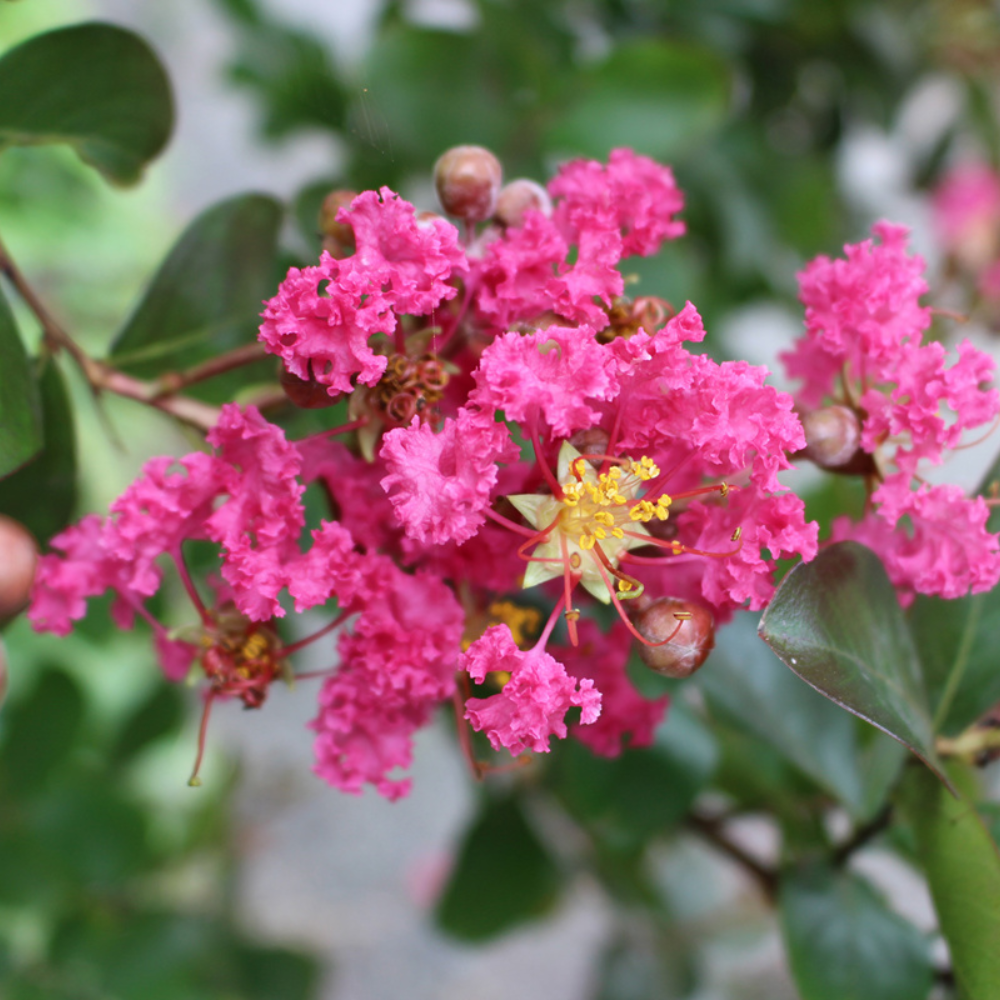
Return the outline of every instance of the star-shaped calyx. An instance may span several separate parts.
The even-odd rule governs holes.
[[[659,476],[659,470],[648,457],[637,460],[582,455],[572,444],[564,441],[558,454],[557,476],[561,495],[526,494],[509,496],[509,501],[538,532],[537,543],[529,558],[523,584],[525,589],[560,576],[573,584],[580,582],[589,593],[606,604],[616,598],[635,598],[642,592],[642,585],[618,569],[621,557],[630,549],[649,544],[652,538],[642,523],[655,518],[665,520],[672,500],[665,493],[653,500],[638,497],[649,481]]]

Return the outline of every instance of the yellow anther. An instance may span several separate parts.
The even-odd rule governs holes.
[[[728,496],[730,489],[729,485],[726,483],[722,483],[720,487],[720,497],[724,498]]]
[[[614,537],[620,540],[625,538],[624,532],[621,528],[617,527],[612,527],[611,533]]]
[[[634,463],[632,470],[639,479],[646,481],[660,476],[660,470],[648,456],[642,456],[638,463]]]
[[[648,522],[652,517],[654,513],[653,505],[648,500],[641,500],[630,509],[629,514],[631,520],[635,521]]]
[[[674,612],[675,619],[681,621],[685,620],[689,620],[693,618],[692,612],[683,611],[679,612]]]
[[[734,542],[738,542],[741,538],[742,528],[737,526],[730,539]]]
[[[627,498],[620,493],[616,493],[612,498],[615,505],[619,506],[627,504]]]
[[[582,550],[588,551],[593,549],[596,542],[596,539],[591,535],[581,535],[579,541],[579,545]]]
[[[605,526],[611,527],[615,524],[613,515],[606,511],[599,511],[593,515],[594,521]]]

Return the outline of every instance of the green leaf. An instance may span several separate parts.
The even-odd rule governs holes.
[[[50,359],[45,362],[39,381],[44,447],[38,455],[12,475],[0,482],[0,511],[25,525],[41,544],[46,542],[69,522],[74,509],[76,497],[76,446],[73,413],[63,379],[54,361]]]
[[[7,794],[19,795],[32,793],[42,787],[54,770],[63,763],[77,739],[84,715],[84,699],[78,683],[61,669],[49,668],[43,673],[26,701],[4,706],[2,738],[0,742],[0,783]]]
[[[900,789],[901,804],[915,832],[919,860],[928,880],[943,935],[948,943],[955,972],[964,1000],[993,1000],[1000,995],[1000,907],[1000,853],[973,804],[965,795],[952,796],[921,769],[912,769]],[[954,770],[955,784],[961,784],[961,774]]]
[[[717,651],[695,678],[714,709],[721,709],[728,720],[779,750],[797,768],[845,804],[858,819],[866,817],[877,808],[885,787],[885,776],[879,789],[868,786],[879,774],[863,774],[858,762],[859,750],[854,721],[791,674],[754,634],[751,615],[742,615],[719,632]]]
[[[782,583],[761,619],[759,634],[789,668],[827,698],[889,734],[918,755],[947,784],[948,780],[934,750],[932,728],[920,665],[914,645],[893,588],[878,557],[871,550],[851,541],[828,546],[810,563],[797,565]]]
[[[575,100],[559,116],[547,135],[548,144],[558,150],[604,158],[611,147],[630,146],[638,151],[662,159],[676,158],[695,147],[725,119],[731,87],[726,62],[710,50],[688,42],[649,39],[617,45],[603,62],[581,80]]]
[[[42,446],[41,419],[37,385],[11,311],[4,296],[0,291],[0,479],[8,475],[35,455]]]
[[[513,797],[488,801],[467,832],[458,853],[455,866],[437,906],[436,919],[445,931],[457,938],[470,941],[486,940],[543,913],[554,902],[560,882],[560,874],[555,863],[528,823],[518,802]]]
[[[124,723],[111,751],[110,758],[113,763],[124,763],[162,736],[179,729],[185,718],[185,701],[177,685],[165,682],[157,684],[155,688]]]
[[[681,704],[675,703],[670,709],[666,722],[659,727],[655,744],[648,748],[627,749],[620,757],[611,759],[595,756],[583,744],[571,739],[555,748],[546,780],[572,814],[604,837],[620,845],[644,840],[653,834],[665,832],[681,822],[714,770],[718,754],[713,735]]]
[[[790,871],[783,877],[779,901],[782,927],[792,970],[802,1000],[926,1000],[933,981],[932,965],[927,944],[915,927],[891,911],[867,883],[851,873],[816,866]]]
[[[7,146],[59,143],[70,144],[80,157],[116,184],[132,184],[140,178],[144,166],[163,150],[173,126],[173,104],[168,78],[156,55],[142,39],[129,31],[111,25],[93,22],[62,28],[33,37],[0,57],[0,151]]]
[[[280,202],[265,194],[247,194],[220,202],[200,214],[185,231],[160,268],[135,311],[115,340],[111,353],[114,364],[139,377],[153,377],[171,369],[199,364],[225,351],[255,341],[263,299],[274,294],[278,231],[284,214]]]

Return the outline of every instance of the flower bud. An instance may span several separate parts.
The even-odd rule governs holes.
[[[681,679],[689,677],[704,663],[714,646],[714,623],[711,613],[703,606],[676,598],[656,599],[631,615],[631,620],[637,631],[651,643],[660,643],[671,636],[670,641],[658,646],[638,645],[638,653],[644,664],[652,670],[670,678]]]
[[[282,364],[279,375],[279,381],[288,399],[299,408],[310,409],[325,408],[336,404],[339,400],[337,396],[331,396],[324,385],[314,380],[304,380],[290,372]]]
[[[337,222],[336,217],[341,207],[349,206],[357,195],[354,191],[337,189],[331,192],[324,198],[319,215],[319,226],[323,239],[323,249],[336,259],[341,259],[353,253],[355,248],[355,239],[352,227],[349,223]]]
[[[35,573],[38,556],[37,546],[33,537],[21,524],[0,514],[0,621],[7,619],[21,611],[28,603]]]
[[[841,404],[834,404],[807,413],[801,418],[806,439],[805,455],[820,467],[830,470],[844,469],[856,455],[860,447],[861,427],[857,414],[850,408]]]
[[[552,214],[552,201],[546,189],[536,182],[525,178],[518,178],[505,185],[499,193],[494,214],[498,222],[509,227],[518,227],[522,225],[525,213],[532,209],[538,210],[547,216]]]
[[[478,146],[465,145],[453,147],[445,152],[438,160],[434,169],[434,182],[440,202],[446,212],[471,224],[483,221],[493,215],[502,181],[502,168],[500,162],[489,150]]]

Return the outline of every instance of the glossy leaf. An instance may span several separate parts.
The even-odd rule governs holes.
[[[964,1000],[993,1000],[1000,995],[1000,907],[1000,853],[972,802],[965,796],[954,797],[922,770],[913,769],[901,787],[900,800],[915,833],[918,858],[927,877],[943,935],[948,943],[955,972]]]
[[[673,159],[692,149],[725,119],[730,89],[729,74],[724,62],[714,52],[691,43],[682,43],[661,38],[624,43],[613,48],[604,62],[582,79],[575,99],[557,119],[548,136],[548,143],[559,150],[605,159],[610,148],[624,145],[658,158]]]
[[[675,703],[669,710],[667,723],[659,727],[655,744],[648,748],[627,749],[620,757],[609,759],[596,756],[581,743],[571,739],[555,747],[547,776],[548,782],[570,812],[595,831],[619,844],[638,842],[655,833],[668,831],[682,821],[714,770],[718,753],[712,734],[684,706]]]
[[[41,418],[38,392],[31,366],[19,334],[13,315],[5,298],[0,291],[0,478],[8,475],[35,455],[42,446]]]
[[[784,580],[761,619],[759,634],[787,666],[824,696],[886,732],[916,753],[947,783],[947,779],[934,751],[931,721],[918,657],[894,590],[878,557],[871,550],[851,541],[828,546],[811,563],[798,565]]]
[[[823,867],[811,867],[790,871],[783,877],[779,903],[782,928],[794,978],[802,1000],[926,1000],[933,981],[932,965],[927,944],[915,927],[889,909],[868,884],[851,873]]]
[[[73,413],[63,379],[54,361],[48,360],[39,379],[44,447],[32,460],[0,483],[0,511],[25,525],[41,544],[46,542],[70,521],[76,501],[76,445]]]
[[[561,878],[555,863],[527,821],[519,803],[513,798],[488,801],[466,834],[457,854],[455,866],[437,906],[436,917],[440,926],[454,937],[471,941],[485,940],[541,914],[554,902]]]
[[[751,616],[743,615],[720,631],[717,650],[696,678],[714,708],[722,710],[728,720],[781,752],[793,765],[846,805],[856,817],[864,817],[876,808],[886,785],[884,775],[880,787],[868,787],[880,775],[860,769],[858,741],[854,721],[791,674],[754,634]]]
[[[154,51],[140,38],[128,30],[95,22],[63,28],[32,37],[0,57],[0,146],[68,143],[80,157],[114,183],[129,184],[138,181],[145,165],[163,150],[173,126],[173,104],[168,78]]]
[[[277,237],[282,217],[282,205],[268,195],[248,194],[222,201],[203,212],[189,225],[160,268],[135,311],[115,340],[111,354],[114,364],[138,376],[153,377],[176,367],[188,367],[255,340],[263,300],[275,293]]]

